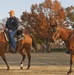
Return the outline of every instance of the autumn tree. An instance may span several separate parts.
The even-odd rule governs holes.
[[[69,6],[71,7],[68,7],[64,10],[66,10],[66,14],[67,20],[70,24],[70,26],[71,24],[74,30],[74,6]]]
[[[22,22],[25,27],[26,31],[27,29],[29,33],[35,35],[35,36],[43,41],[47,47],[47,52],[49,52],[50,37],[51,33],[50,31],[51,27],[50,24],[54,25],[53,24],[55,25],[55,22],[61,23],[65,18],[65,13],[63,7],[61,6],[61,2],[60,4],[57,0],[51,1],[53,0],[45,0],[45,1],[37,5],[38,4],[32,4],[31,8],[31,12],[30,13],[26,11],[24,12],[23,13],[21,17]]]

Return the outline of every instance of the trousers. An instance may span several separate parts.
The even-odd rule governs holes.
[[[14,35],[16,34],[17,30],[13,30],[15,31],[9,32],[9,41],[12,47],[15,48],[16,48],[16,41],[15,43]]]

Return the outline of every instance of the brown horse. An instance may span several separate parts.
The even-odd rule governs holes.
[[[35,43],[33,39],[30,35],[26,34],[24,34],[25,38],[19,41],[18,42],[18,49],[17,49],[22,56],[22,59],[20,64],[21,66],[21,70],[23,67],[23,63],[26,56],[25,52],[26,54],[27,52],[28,60],[28,65],[27,69],[29,69],[30,65],[31,57],[30,51],[31,47],[32,46],[36,48],[36,47]],[[0,31],[0,55],[6,64],[7,66],[7,70],[9,70],[9,66],[6,60],[5,54],[4,54],[6,51],[8,44],[8,43],[5,38],[4,33],[5,32]],[[24,51],[24,49],[25,49],[25,50]]]
[[[54,42],[58,39],[60,38],[64,41],[66,46],[70,51],[70,68],[67,74],[71,73],[72,71],[72,65],[74,61],[74,31],[69,29],[63,28],[65,27],[57,26],[52,28],[52,33],[51,38],[52,42]]]

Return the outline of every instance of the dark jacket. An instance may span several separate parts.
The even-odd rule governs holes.
[[[18,26],[18,23],[16,17],[12,18],[10,18],[12,17],[8,18],[6,24],[6,28],[9,30],[13,30],[11,31],[17,30]]]

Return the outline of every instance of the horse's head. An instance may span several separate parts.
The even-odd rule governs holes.
[[[60,38],[60,32],[58,26],[56,27],[52,27],[51,32],[51,42],[53,42],[53,43],[58,39]]]

